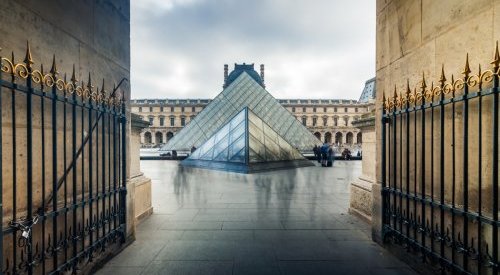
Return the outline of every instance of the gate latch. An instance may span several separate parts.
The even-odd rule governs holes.
[[[32,227],[37,223],[39,218],[38,215],[34,215],[31,221],[24,218],[13,221],[15,220],[10,221],[9,226],[12,228],[22,231],[21,236],[18,240],[18,244],[21,248],[22,247],[26,244],[26,239],[27,241],[30,237],[32,232]]]

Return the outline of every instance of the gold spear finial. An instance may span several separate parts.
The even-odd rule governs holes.
[[[383,109],[385,110],[389,109],[387,107],[386,101],[385,92],[382,93],[383,95],[382,101],[383,105]]]
[[[426,73],[422,72],[422,77],[421,86],[422,90],[426,90],[425,89],[427,86],[425,78],[425,74]]]
[[[34,64],[32,57],[31,51],[30,48],[29,41],[27,41],[27,46],[26,55],[24,60],[25,64],[27,64],[29,66],[33,64]]]
[[[440,77],[439,81],[442,87],[443,85],[444,87],[444,84],[446,81],[447,80],[445,76],[444,68],[444,64],[442,64],[441,76]]]
[[[467,78],[471,72],[471,70],[469,65],[469,61],[468,52],[466,55],[466,61],[465,66],[463,70],[462,74]]]
[[[494,55],[494,60],[489,64],[493,64],[495,68],[498,68],[500,64],[500,55],[499,50],[498,41],[496,41],[496,47]]]
[[[395,107],[398,106],[399,106],[398,100],[397,89],[396,85],[394,85],[394,89],[393,102]]]
[[[91,75],[89,71],[88,80],[87,87],[89,90],[90,91],[91,91],[93,87],[92,84],[91,79]]]
[[[58,74],[57,66],[56,64],[55,53],[53,56],[53,60],[51,69],[50,71],[54,76]]]
[[[72,72],[71,81],[75,83],[76,82],[77,82],[76,76],[75,73],[75,64],[73,64]]]

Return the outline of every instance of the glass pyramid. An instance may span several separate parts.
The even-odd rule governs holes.
[[[181,162],[182,165],[245,173],[249,173],[270,170],[308,166],[314,165],[302,156],[300,152],[286,141],[273,129],[247,107],[246,107],[232,118],[204,143],[187,158]]]
[[[247,73],[243,72],[226,88],[218,95],[188,124],[178,133],[164,146],[159,150],[164,151],[176,150],[179,151],[189,151],[192,146],[198,147],[207,141],[209,137],[213,136],[215,132],[231,118],[244,108],[247,107],[261,118],[292,146],[302,151],[311,151],[314,145],[321,145],[320,141],[287,110],[268,92]]]

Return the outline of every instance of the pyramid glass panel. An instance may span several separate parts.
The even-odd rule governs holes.
[[[263,119],[275,132],[292,145],[293,148],[297,148],[302,151],[310,151],[316,145],[322,144],[287,110],[270,94],[256,80],[256,76],[251,76],[244,70],[188,124],[183,128],[165,145],[159,150],[164,151],[176,150],[179,151],[189,151],[194,146],[198,148],[204,143],[232,118],[244,108],[247,107],[259,117]]]
[[[246,107],[242,111],[234,116],[186,159],[182,163],[181,165],[247,173],[277,169],[307,166],[314,165],[307,160],[271,127]]]

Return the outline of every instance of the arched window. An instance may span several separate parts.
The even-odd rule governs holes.
[[[335,136],[335,143],[339,145],[343,144],[342,143],[342,140],[343,136],[341,132],[337,132]]]
[[[151,144],[152,142],[152,136],[150,132],[145,132],[144,137],[144,142],[147,144]]]
[[[162,144],[163,142],[163,134],[160,132],[156,132],[155,134],[155,138],[156,144]]]
[[[314,135],[318,140],[321,140],[321,133],[317,132],[315,132]]]
[[[331,143],[332,139],[332,134],[329,132],[328,131],[325,135],[324,142],[329,143]]]
[[[171,132],[167,132],[166,138],[167,136],[167,142],[171,139],[173,138],[174,134]]]
[[[307,118],[308,117],[304,116],[302,118],[302,123],[305,127],[307,124]]]
[[[353,143],[353,134],[352,132],[348,132],[346,135],[346,143],[350,145],[354,144]]]
[[[362,142],[362,134],[360,131],[357,135],[356,142],[357,144],[361,144]]]

